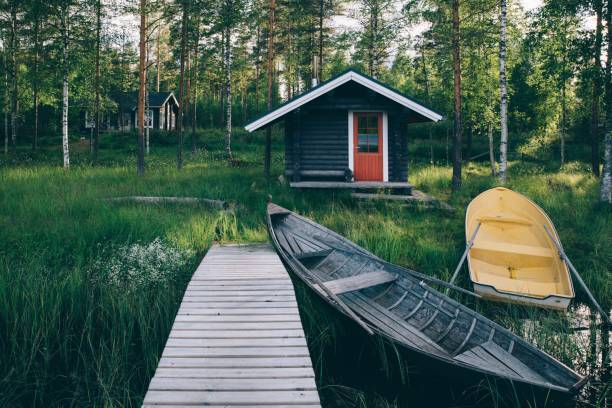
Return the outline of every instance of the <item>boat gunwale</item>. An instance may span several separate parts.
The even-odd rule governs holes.
[[[496,330],[510,336],[515,342],[542,355],[552,364],[576,377],[577,381],[569,387],[562,386],[546,382],[532,380],[522,377],[514,377],[505,375],[457,360],[448,353],[450,357],[444,357],[425,351],[398,339],[375,325],[370,324],[371,329],[393,343],[442,362],[472,370],[482,374],[507,380],[511,382],[517,382],[553,390],[569,394],[576,394],[588,379],[588,376],[583,376],[542,350],[531,344],[509,330],[455,300],[428,286],[428,290],[446,299],[449,303],[473,317],[477,316],[479,321],[483,321],[493,326]],[[305,223],[343,242],[362,254],[391,267],[396,268],[412,276],[409,269],[385,261],[337,233],[288,209],[286,213],[272,213],[267,209],[267,219],[268,229],[276,250],[283,260],[292,266],[291,270],[311,289],[316,292],[318,296],[344,315],[350,318],[350,316],[331,299],[315,289],[314,285],[304,273],[296,270],[302,268],[308,270],[305,266],[289,258],[281,246],[276,236],[275,229],[272,223],[272,215],[292,216]],[[431,339],[427,337],[430,342],[438,344]],[[393,281],[390,286],[398,284]],[[415,326],[415,330],[421,331]]]
[[[493,284],[483,283],[475,278],[472,271],[471,252],[471,248],[467,255],[468,270],[471,283],[488,287],[501,294],[520,296],[531,299],[535,299],[544,301],[553,297],[557,297],[567,299],[575,299],[575,291],[570,273],[565,261],[561,262],[563,266],[569,285],[570,294],[552,293],[545,296],[540,296],[506,290],[499,289]],[[528,197],[515,191],[502,186],[497,186],[481,192],[469,202],[466,210],[464,223],[466,236],[466,241],[469,240],[468,233],[468,218],[472,205],[479,197],[488,192],[496,190],[507,191],[520,197],[532,205],[544,218],[547,222],[555,239],[561,246],[561,240],[554,224],[546,212],[536,203]],[[553,245],[549,246],[551,250],[559,255],[558,251]]]

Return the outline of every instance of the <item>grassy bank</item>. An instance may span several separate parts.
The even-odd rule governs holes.
[[[4,162],[0,168],[0,406],[139,406],[162,350],[185,287],[197,263],[214,240],[238,242],[267,241],[263,214],[267,197],[318,221],[388,260],[447,280],[464,247],[463,219],[465,206],[479,192],[496,184],[484,162],[466,166],[461,194],[449,195],[450,167],[440,164],[433,166],[415,160],[410,166],[411,181],[422,190],[448,201],[458,210],[454,214],[384,203],[359,205],[345,193],[294,191],[276,180],[283,164],[280,143],[274,146],[273,177],[269,182],[261,176],[262,141],[251,135],[239,134],[234,141],[235,167],[226,165],[221,132],[212,130],[200,134],[203,149],[193,156],[187,153],[185,169],[176,171],[171,136],[155,135],[144,178],[135,176],[134,135],[106,135],[102,141],[100,163],[89,167],[87,142],[75,140],[72,145],[72,169],[60,169],[61,155],[52,146],[34,156],[27,150],[20,151],[17,165]],[[298,293],[322,394],[328,406],[418,406],[419,388],[408,382],[409,362],[401,361],[392,347],[361,337],[350,323],[341,321],[299,286]],[[575,161],[560,169],[551,164],[533,161],[512,161],[510,187],[528,196],[544,208],[554,221],[566,250],[597,298],[610,308],[612,304],[612,212],[597,203],[597,180],[588,174],[588,165]],[[595,373],[601,365],[602,336],[588,332],[570,336],[573,315],[584,311],[573,311],[568,318],[558,313],[463,299],[472,307],[521,334],[581,373]],[[228,213],[197,206],[111,204],[105,198],[127,195],[193,196],[222,199],[236,203],[236,212]],[[582,397],[597,406],[607,391],[597,384]],[[353,361],[349,366],[348,339],[364,358]],[[458,284],[468,285],[465,272]],[[411,150],[423,150],[417,143]],[[367,375],[359,369],[372,369]]]

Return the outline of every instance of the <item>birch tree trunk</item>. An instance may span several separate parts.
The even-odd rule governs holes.
[[[565,162],[565,138],[567,126],[566,122],[567,118],[566,89],[566,85],[565,80],[563,80],[562,87],[562,96],[561,100],[562,106],[561,118],[560,147],[560,162],[562,166]]]
[[[600,174],[599,163],[599,109],[601,90],[601,56],[602,34],[602,12],[603,4],[602,0],[595,0],[594,5],[596,16],[596,32],[594,44],[594,61],[592,85],[591,114],[591,124],[590,128],[591,146],[591,156],[592,172],[598,178]]]
[[[606,118],[606,134],[604,140],[604,159],[600,190],[600,198],[602,202],[612,203],[612,33],[611,29],[612,11],[609,1],[608,4],[606,17],[607,35],[607,53],[605,82]]]
[[[98,153],[100,129],[100,57],[101,35],[101,0],[96,0],[96,50],[95,73],[95,134],[92,147],[92,163],[96,165],[98,158]]]
[[[269,0],[268,21],[268,44],[267,67],[267,107],[269,111],[272,106],[273,71],[274,65],[274,36],[275,16],[276,0]],[[270,177],[271,155],[271,128],[269,125],[266,129],[265,154],[264,159],[264,173],[265,177]]]
[[[34,131],[32,145],[32,150],[36,151],[38,147],[39,118],[39,86],[38,84],[39,80],[38,75],[40,52],[40,18],[37,14],[34,24],[34,47],[33,76],[33,97],[34,119]]]
[[[61,13],[61,23],[63,60],[63,78],[62,101],[62,139],[63,161],[63,165],[66,169],[70,167],[69,145],[68,122],[69,98],[69,60],[68,62],[69,53],[68,49],[69,43],[69,8],[67,5]]]
[[[225,74],[226,117],[226,149],[228,162],[231,164],[233,161],[231,146],[232,128],[232,106],[231,83],[231,29],[228,25],[225,29],[225,40],[226,44],[224,56]]]
[[[500,131],[501,135],[500,140],[500,160],[499,179],[502,184],[505,184],[507,180],[507,153],[508,141],[507,118],[507,94],[506,71],[506,43],[507,39],[506,24],[506,15],[507,9],[506,0],[501,0],[501,8],[500,19],[501,31],[500,35],[499,70],[500,98]]]
[[[156,40],[156,92],[160,93],[160,69],[161,65],[160,52],[160,45],[161,29],[160,27]]]
[[[16,5],[12,3],[11,10],[11,58],[12,66],[11,70],[13,86],[11,109],[11,151],[14,160],[16,158],[17,140],[17,126],[18,92],[18,76],[17,53],[18,52],[17,45],[17,22]]]
[[[431,105],[431,99],[429,87],[429,82],[427,69],[426,65],[425,48],[423,42],[421,45],[421,60],[422,64],[421,65],[423,77],[425,92],[427,103]],[[430,153],[430,164],[433,165],[434,163],[434,155],[433,136],[433,132],[431,124],[428,128],[428,137]]]
[[[177,168],[180,170],[183,166],[182,150],[183,146],[184,114],[186,101],[185,100],[185,76],[187,29],[188,8],[187,0],[183,0],[182,3],[181,36],[180,45],[180,61],[179,84],[179,109],[177,121]]]
[[[145,169],[145,155],[144,136],[145,96],[146,78],[145,74],[146,66],[146,49],[147,23],[146,14],[147,0],[140,0],[140,18],[139,41],[139,83],[138,106],[138,147],[137,174],[140,176],[144,175]]]
[[[454,107],[453,150],[453,158],[452,189],[454,192],[459,190],[461,186],[461,168],[462,164],[461,151],[461,68],[460,41],[460,33],[459,0],[452,0],[452,41],[453,55],[454,77]]]
[[[194,51],[193,76],[193,108],[191,118],[192,131],[191,134],[191,153],[195,155],[197,152],[197,140],[196,136],[197,118],[198,87],[198,77],[199,63],[198,59],[199,55],[199,33],[196,37],[196,42]]]
[[[9,110],[10,102],[9,85],[8,62],[7,57],[6,36],[3,36],[3,57],[4,79],[4,109],[3,107],[4,115],[4,155],[8,157],[9,141]]]
[[[318,53],[317,79],[317,83],[320,83],[322,81],[323,63],[324,29],[324,0],[319,0],[319,24]]]

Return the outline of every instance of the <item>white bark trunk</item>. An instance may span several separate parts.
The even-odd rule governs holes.
[[[69,78],[68,55],[68,21],[69,9],[67,8],[63,11],[62,22],[63,58],[63,81],[62,104],[62,138],[63,160],[64,168],[70,168],[68,129],[69,90]]]
[[[499,76],[500,86],[500,95],[501,99],[500,106],[500,126],[501,130],[500,151],[500,160],[499,179],[502,184],[506,183],[507,179],[507,147],[508,141],[507,118],[507,98],[506,75],[506,40],[507,36],[506,29],[506,0],[501,0],[501,8],[500,23],[501,27],[500,44],[500,52],[499,56],[500,60]]]
[[[5,79],[4,98],[4,154],[8,156],[9,138],[9,126],[8,111],[10,103],[9,98],[9,93],[8,89],[9,85],[8,76],[8,69],[6,69],[7,63],[7,51],[5,47],[3,50],[3,60],[5,68],[5,74],[4,81]]]
[[[608,129],[605,136],[604,143],[604,162],[601,181],[600,197],[601,201],[605,202],[612,203],[612,129]]]
[[[231,146],[232,128],[232,108],[231,85],[231,29],[227,26],[225,38],[226,44],[224,57],[224,61],[226,72],[225,92],[226,96],[226,149],[228,161],[233,161]]]

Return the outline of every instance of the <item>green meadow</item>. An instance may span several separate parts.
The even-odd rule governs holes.
[[[72,168],[61,169],[61,151],[49,144],[34,156],[26,147],[19,151],[18,166],[2,156],[0,167],[0,406],[52,407],[56,406],[139,407],[160,356],[190,276],[213,242],[266,242],[268,238],[263,216],[269,195],[277,203],[305,215],[351,239],[386,260],[443,279],[449,279],[464,248],[464,216],[467,203],[480,192],[496,185],[486,161],[465,163],[461,193],[450,194],[451,169],[444,159],[444,146],[436,145],[437,163],[429,165],[426,141],[411,143],[410,181],[419,189],[452,204],[454,212],[383,202],[356,202],[344,191],[295,191],[279,181],[283,163],[280,137],[275,135],[272,176],[268,181],[262,175],[263,143],[260,136],[237,132],[232,142],[236,161],[231,167],[224,159],[223,133],[217,129],[200,132],[200,150],[194,156],[185,149],[186,167],[176,170],[174,135],[153,134],[144,177],[136,176],[135,134],[103,135],[98,166],[90,166],[87,140],[74,140],[71,145]],[[297,284],[297,292],[322,399],[328,407],[418,407],[423,391],[410,382],[410,362],[403,361],[393,346],[365,336]],[[531,198],[551,215],[567,253],[596,297],[610,310],[612,303],[612,210],[598,202],[598,180],[591,175],[586,161],[570,161],[560,169],[555,159],[538,157],[527,148],[511,158],[509,187]],[[598,318],[580,303],[585,295],[578,290],[578,304],[566,314],[476,300],[455,294],[451,295],[519,334],[581,373],[594,376],[577,405],[603,407],[609,398],[609,336],[597,329],[574,331],[572,327],[594,325]],[[130,195],[203,197],[226,200],[232,209],[223,211],[195,205],[161,205],[112,203],[107,198]],[[489,406],[514,406],[512,402],[497,400],[493,391],[485,403]],[[465,269],[457,284],[470,287]]]

